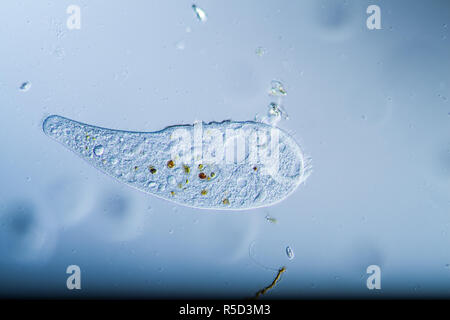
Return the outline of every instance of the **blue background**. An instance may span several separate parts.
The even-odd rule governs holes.
[[[195,3],[209,15],[205,24],[197,19],[189,1],[32,1],[9,0],[0,3],[0,297],[147,297],[170,298],[223,297],[248,298],[270,283],[281,265],[287,268],[279,284],[264,297],[450,297],[450,66],[449,1],[274,1],[202,0]],[[308,181],[286,200],[269,208],[232,212],[200,210],[179,206],[129,188],[104,175],[42,133],[42,120],[52,113],[87,123],[122,130],[155,131],[170,125],[227,119],[248,120],[265,113],[272,99],[267,93],[272,79],[282,80],[288,93],[282,102],[290,117],[278,125],[292,134],[312,160],[313,172]],[[81,291],[66,289],[66,267],[72,264],[81,266]],[[381,290],[366,289],[366,267],[372,264],[381,266]],[[367,9],[370,4],[380,5],[382,30],[366,29]],[[68,30],[66,8],[72,4],[81,6],[81,30]],[[296,257],[289,261],[284,248],[290,245]],[[19,90],[25,80],[32,84],[28,92]],[[267,214],[277,219],[276,224],[266,221]],[[257,47],[265,48],[262,57],[255,53]]]

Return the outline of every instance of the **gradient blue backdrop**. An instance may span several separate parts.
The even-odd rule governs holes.
[[[0,297],[9,297],[219,297],[248,298],[272,281],[279,267],[287,266],[280,283],[265,297],[417,297],[436,296],[450,297],[450,33],[450,5],[448,1],[287,1],[222,1],[202,0],[195,3],[209,15],[206,23],[198,21],[188,1],[110,1],[64,0],[58,1],[8,0],[0,3]],[[289,94],[282,100],[291,119],[278,124],[293,135],[313,161],[313,175],[291,197],[272,207],[241,212],[207,211],[181,207],[124,186],[96,170],[41,132],[42,119],[53,113],[94,125],[127,130],[156,131],[169,125],[226,119],[249,120],[264,112],[272,100],[267,93],[271,79],[282,80]],[[375,263],[382,269],[382,291],[366,289],[366,268]],[[81,266],[82,290],[66,290],[66,267],[72,264]],[[382,30],[368,30],[366,8],[373,3],[381,7]],[[67,7],[72,4],[81,6],[81,30],[66,29]],[[296,257],[289,261],[284,250],[290,244]],[[18,88],[27,80],[32,86],[26,93]],[[265,220],[266,214],[278,219],[275,225]],[[262,57],[254,53],[257,47],[265,48]]]

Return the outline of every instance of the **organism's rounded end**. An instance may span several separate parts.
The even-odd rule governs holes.
[[[42,128],[44,133],[50,136],[52,135],[52,130],[55,129],[58,124],[61,121],[62,117],[57,115],[50,115],[43,121]]]

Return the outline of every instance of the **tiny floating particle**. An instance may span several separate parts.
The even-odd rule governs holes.
[[[226,198],[222,200],[222,203],[225,205],[229,205],[230,203],[228,199]]]
[[[138,166],[134,166],[134,170],[136,171],[140,168]]]
[[[210,175],[211,178],[214,178],[215,176],[215,172],[211,172]]]
[[[201,180],[202,178],[202,180],[207,178],[206,174],[202,172],[200,173],[198,174],[200,175],[198,175]]]
[[[20,90],[24,92],[29,90],[31,87],[31,82],[27,81],[25,82],[23,82],[19,88]]]
[[[209,192],[205,189],[203,189],[201,192],[202,195],[205,195]]]
[[[98,145],[94,147],[94,154],[97,156],[101,156],[104,152],[104,147],[102,145]]]
[[[173,191],[170,192],[172,196],[175,196],[175,192]]]
[[[169,160],[167,163],[167,167],[169,168],[173,168],[175,165],[174,161],[173,160]]]
[[[204,166],[202,165],[204,164],[199,164],[198,167],[199,170],[202,170]]]
[[[206,22],[207,20],[207,16],[204,10],[200,8],[194,4],[193,3],[192,7],[194,11],[195,12],[198,19],[202,22]]]
[[[266,220],[267,221],[271,223],[277,223],[277,219],[268,215],[267,214],[265,218]]]
[[[258,169],[258,167],[254,166],[253,168],[253,172],[254,170],[256,172]]]
[[[287,95],[287,91],[285,89],[283,85],[280,81],[276,80],[272,80],[271,83],[271,89],[269,90],[269,94],[273,96],[285,96]]]
[[[149,170],[151,174],[155,174],[157,171],[153,166],[149,166]]]
[[[286,254],[289,260],[292,260],[294,257],[295,256],[293,251],[291,247],[289,246],[287,246],[286,249]]]
[[[190,173],[190,167],[186,165],[183,165],[184,171],[187,175],[188,174]]]

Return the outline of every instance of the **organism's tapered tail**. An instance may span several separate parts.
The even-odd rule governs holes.
[[[295,190],[308,176],[308,164],[299,146],[291,137],[281,130],[262,123],[249,121],[243,122],[228,121],[172,126],[156,132],[133,132],[107,129],[85,124],[59,116],[54,115],[47,118],[43,124],[43,131],[49,136],[59,142],[97,168],[120,181],[145,192],[187,206],[199,208],[240,210],[266,206],[282,201]]]

